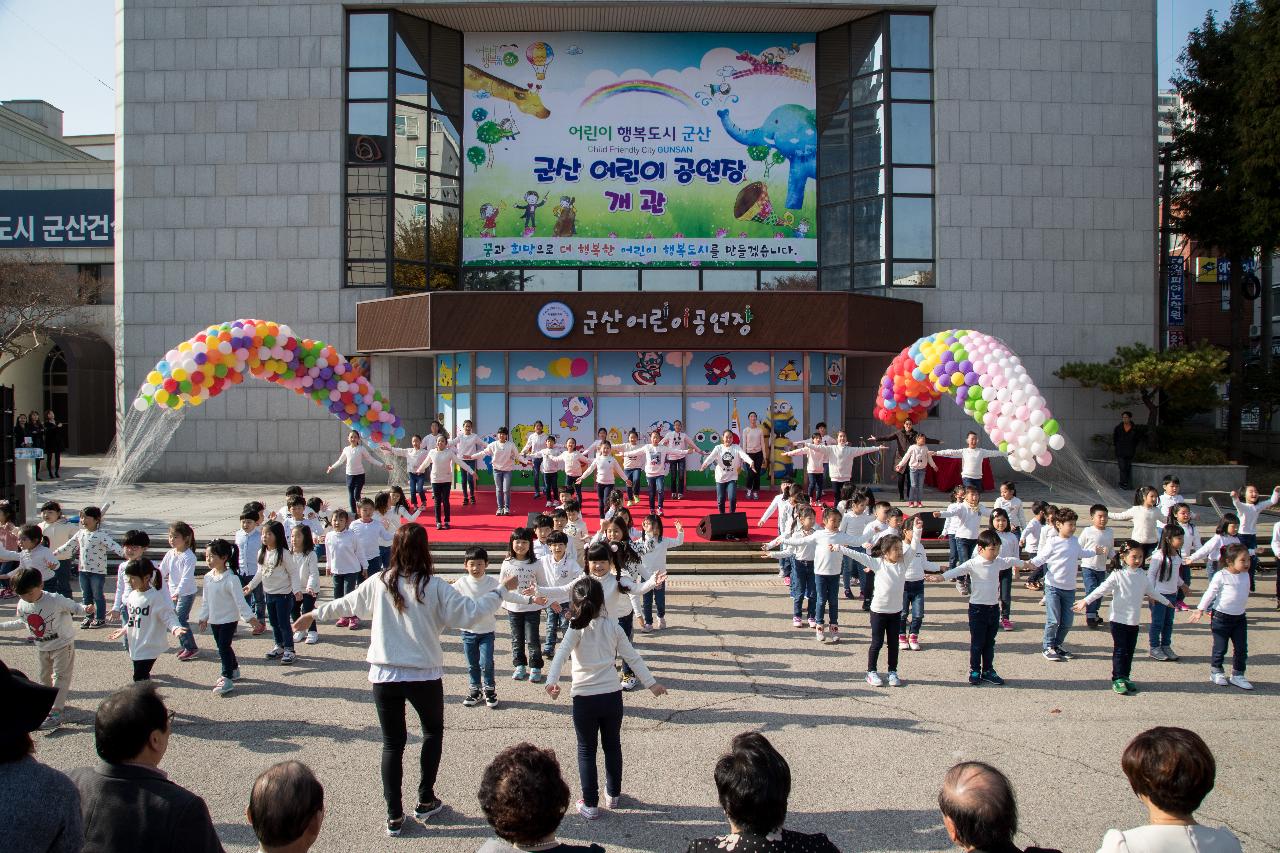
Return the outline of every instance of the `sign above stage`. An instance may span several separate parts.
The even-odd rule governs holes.
[[[896,353],[923,334],[920,302],[843,292],[753,292],[629,293],[566,292],[553,295],[521,292],[440,292],[373,300],[357,304],[357,348],[361,353],[526,350],[616,350],[732,348],[747,338],[754,349],[794,349],[801,341],[807,347],[840,354]]]

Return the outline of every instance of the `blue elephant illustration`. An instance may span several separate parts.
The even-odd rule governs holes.
[[[817,134],[815,111],[797,104],[786,104],[773,109],[759,128],[750,130],[741,128],[730,119],[728,109],[722,109],[717,112],[727,133],[736,141],[746,146],[769,146],[781,153],[789,162],[788,190],[785,207],[792,210],[802,208],[808,181],[816,177]]]

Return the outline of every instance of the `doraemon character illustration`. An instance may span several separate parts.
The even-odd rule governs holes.
[[[731,359],[727,355],[722,353],[711,357],[704,363],[705,377],[708,385],[718,385],[737,378]]]
[[[647,386],[655,385],[661,374],[663,359],[665,354],[661,352],[646,351],[636,353],[637,358],[632,375],[633,382],[638,385]]]
[[[833,358],[828,361],[826,375],[828,386],[842,386],[844,377],[843,374],[843,365],[841,359],[837,358]]]
[[[558,422],[563,429],[574,430],[593,410],[593,403],[590,397],[583,396],[572,396],[574,397],[563,398],[561,402],[564,412]]]
[[[780,381],[796,382],[800,380],[800,375],[794,360],[789,360],[778,370],[777,379]]]

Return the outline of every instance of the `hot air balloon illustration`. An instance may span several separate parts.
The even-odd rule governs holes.
[[[538,80],[545,80],[546,70],[554,59],[554,51],[550,45],[541,41],[530,43],[526,51],[526,58],[530,65],[534,67],[535,75]]]

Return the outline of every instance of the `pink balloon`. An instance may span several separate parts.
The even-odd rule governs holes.
[[[1036,457],[1036,462],[1041,466],[1047,466],[1051,464],[1053,460],[1053,454],[1047,450]]]
[[[1026,420],[1029,414],[1027,407],[1024,405],[1020,405],[1015,412],[1015,417],[1019,420]]]

